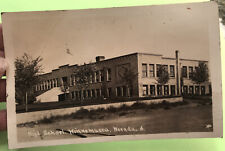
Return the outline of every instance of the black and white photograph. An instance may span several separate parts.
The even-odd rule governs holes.
[[[79,143],[143,139],[177,138],[222,137],[222,103],[221,68],[219,38],[219,22],[217,5],[213,2],[205,2],[203,3],[196,3],[169,5],[108,8],[96,9],[26,12],[16,12],[2,13],[5,52],[10,67],[7,71],[8,127],[9,144],[10,148]]]

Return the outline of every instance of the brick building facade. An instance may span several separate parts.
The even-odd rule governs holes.
[[[96,62],[89,64],[96,66],[94,74],[89,77],[89,82],[88,87],[82,90],[82,91],[76,86],[76,82],[74,74],[78,68],[81,68],[83,66],[75,65],[64,65],[59,67],[58,69],[52,70],[52,72],[40,75],[41,82],[35,86],[35,91],[37,96],[41,96],[45,93],[54,89],[58,89],[63,86],[68,85],[65,93],[61,92],[58,94],[53,94],[59,96],[59,100],[64,100],[65,98],[69,98],[69,100],[81,100],[81,96],[85,100],[99,98],[131,97],[143,97],[156,96],[179,95],[183,94],[188,95],[196,94],[201,95],[211,94],[211,85],[210,80],[199,85],[194,83],[190,78],[191,75],[200,62],[209,63],[206,61],[199,60],[183,59],[179,58],[179,53],[177,50],[174,58],[163,57],[163,56],[158,54],[136,53],[126,55],[109,59],[105,59],[104,56],[100,56],[96,57]],[[157,81],[158,73],[158,69],[160,65],[163,65],[168,72],[170,77],[168,82],[164,85],[159,84]],[[124,81],[124,75],[128,75],[131,74],[137,75],[133,78],[131,83]],[[47,100],[50,101],[59,101],[57,100]],[[181,72],[182,74],[182,83],[181,80]]]

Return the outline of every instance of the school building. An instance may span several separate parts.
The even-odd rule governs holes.
[[[41,82],[34,88],[37,96],[41,102],[62,101],[67,99],[75,101],[82,100],[90,100],[98,98],[134,97],[149,97],[175,95],[211,95],[211,84],[210,80],[199,85],[192,81],[191,78],[193,72],[200,62],[205,62],[208,66],[208,61],[201,60],[183,59],[179,57],[179,51],[175,51],[174,58],[165,57],[160,54],[138,53],[134,53],[109,59],[107,59],[103,56],[96,56],[96,62],[90,63],[90,65],[95,66],[95,73],[89,77],[88,86],[84,89],[81,90],[76,84],[76,78],[73,73],[83,66],[75,65],[65,65],[61,66],[57,69],[52,70],[52,72],[40,75]],[[169,74],[169,81],[163,85],[158,83],[157,79],[159,76],[159,68],[162,64]],[[50,96],[54,96],[55,98],[51,100]],[[63,90],[59,89],[66,85]],[[40,97],[42,96],[49,96],[47,97]]]

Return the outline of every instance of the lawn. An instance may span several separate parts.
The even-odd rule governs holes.
[[[185,100],[189,103],[185,103],[174,105],[165,105],[153,107],[144,107],[144,106],[129,108],[125,106],[120,109],[116,109],[104,110],[98,109],[98,111],[89,111],[81,110],[82,114],[77,113],[62,117],[52,117],[49,119],[44,119],[35,123],[28,123],[23,125],[19,125],[17,130],[18,134],[18,140],[21,142],[27,141],[46,140],[66,138],[79,138],[83,136],[88,137],[100,136],[105,135],[121,135],[144,134],[166,133],[187,132],[205,132],[213,130],[212,123],[212,107],[211,103],[205,103],[201,101],[191,100]],[[58,130],[68,130],[63,132]],[[81,136],[76,134],[83,134]]]

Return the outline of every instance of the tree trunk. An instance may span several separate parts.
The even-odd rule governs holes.
[[[26,91],[25,98],[25,102],[26,100],[25,105],[25,110],[27,113],[28,109],[28,98],[27,93]]]
[[[83,89],[81,89],[81,95],[80,93],[81,97],[81,104],[83,104]]]

